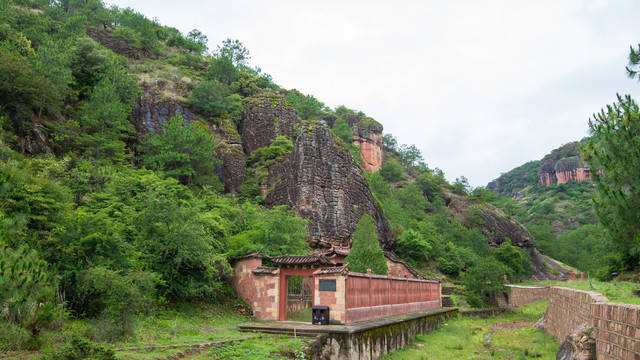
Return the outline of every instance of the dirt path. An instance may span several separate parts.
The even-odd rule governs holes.
[[[500,323],[492,324],[488,325],[489,328],[495,331],[496,330],[506,329],[517,328],[531,327],[536,324],[534,323],[536,322],[508,322],[504,323]]]

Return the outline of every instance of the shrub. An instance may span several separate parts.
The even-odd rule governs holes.
[[[77,337],[73,337],[70,341],[64,348],[57,352],[51,353],[43,357],[42,360],[82,360],[86,359],[95,360],[116,360],[115,352],[101,345],[92,343],[91,341],[85,338]]]
[[[403,179],[403,169],[401,164],[394,158],[390,158],[382,164],[380,171],[380,175],[386,180],[392,182],[399,181]]]

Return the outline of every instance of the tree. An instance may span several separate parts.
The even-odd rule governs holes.
[[[597,216],[609,235],[618,245],[625,258],[626,267],[637,267],[640,256],[640,174],[640,113],[638,105],[629,95],[623,97],[618,94],[618,102],[608,106],[588,121],[592,138],[582,149],[583,158],[590,164],[590,170],[598,191],[594,196],[594,203]]]
[[[288,208],[282,205],[266,211],[254,212],[255,208],[249,208],[253,214],[250,213],[243,216],[249,218],[251,223],[248,229],[233,236],[227,239],[228,252],[227,253],[228,258],[233,258],[262,250],[262,254],[269,256],[276,256],[288,254],[293,255],[301,255],[309,252],[309,246],[304,239],[309,235],[306,226],[309,222],[296,216],[294,210]]]
[[[349,255],[345,258],[345,263],[349,263],[349,270],[355,272],[366,273],[367,269],[371,269],[373,274],[387,275],[388,269],[386,259],[382,250],[379,245],[371,216],[365,213],[358,223],[356,230],[353,235],[353,243]]]
[[[144,145],[144,154],[143,165],[150,169],[162,172],[166,175],[176,178],[184,185],[197,185],[201,186],[206,184],[219,185],[214,170],[216,160],[213,156],[215,145],[213,137],[202,128],[192,129],[198,127],[194,122],[189,128],[181,116],[173,116],[165,126],[164,132],[160,134],[154,134],[149,137]]]
[[[391,182],[395,182],[399,181],[403,179],[403,170],[402,165],[394,158],[392,157],[385,161],[382,165],[380,169],[380,175],[386,180]]]
[[[347,145],[353,143],[353,133],[351,129],[348,125],[343,118],[338,118],[335,122],[332,129],[335,135],[342,139]]]
[[[401,256],[406,259],[408,258],[420,262],[426,263],[432,248],[428,242],[426,241],[421,233],[412,229],[408,229],[397,239],[395,251]]]
[[[251,58],[249,50],[245,48],[243,44],[237,39],[231,39],[229,38],[223,41],[222,46],[218,45],[216,49],[213,54],[216,58],[221,59],[226,59],[231,62],[235,68],[241,71],[245,71],[249,68],[248,66],[248,62]]]
[[[420,151],[416,145],[407,146],[406,144],[402,144],[398,150],[400,154],[401,159],[409,164],[413,166],[420,162],[424,160]]]
[[[204,81],[196,85],[193,89],[190,98],[191,106],[202,114],[210,116],[218,116],[227,110],[228,107],[225,89],[222,84],[215,80],[210,81]]]
[[[633,48],[635,47],[631,46],[630,47],[629,60],[629,64],[626,68],[628,76],[633,79],[634,78],[638,77],[639,70],[640,66],[640,43],[637,50]]]
[[[61,313],[57,300],[56,291],[58,280],[56,269],[50,269],[48,264],[43,261],[32,246],[26,245],[19,247],[11,248],[5,239],[4,230],[0,236],[0,302],[3,308],[0,318],[7,322],[29,330],[31,334],[31,339],[37,337],[43,328],[58,320]]]

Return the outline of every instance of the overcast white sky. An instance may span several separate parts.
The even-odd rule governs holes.
[[[176,27],[185,34],[196,27],[208,37],[211,50],[227,38],[239,39],[251,53],[250,64],[272,75],[278,85],[312,95],[332,108],[342,104],[364,112],[384,125],[385,131],[396,136],[400,144],[417,145],[430,168],[439,167],[450,181],[463,174],[473,186],[483,186],[500,174],[531,160],[538,160],[557,146],[586,137],[588,117],[615,100],[616,93],[631,94],[640,100],[640,84],[625,75],[629,46],[640,43],[640,0],[526,0],[446,0],[435,1],[403,0],[325,0],[321,1],[247,0],[204,1],[184,0],[104,0],[121,7],[131,7],[164,25]]]

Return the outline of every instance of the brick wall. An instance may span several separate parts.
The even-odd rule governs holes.
[[[591,305],[591,310],[597,349],[598,359],[617,359],[630,360],[640,359],[640,306],[636,305],[612,303],[596,303]]]
[[[551,287],[549,291],[549,304],[545,316],[547,320],[546,331],[554,336],[558,342],[564,341],[565,337],[585,323],[592,326],[591,315],[591,304],[596,302],[609,300],[602,295],[595,292],[556,287]]]
[[[511,288],[511,292],[508,297],[507,306],[512,307],[518,307],[527,304],[535,302],[549,299],[549,286],[541,287],[525,287],[521,286],[505,285]]]
[[[582,324],[586,323],[593,328],[593,335],[596,340],[597,358],[605,360],[640,360],[640,306],[636,305],[616,303],[610,303],[606,297],[599,293],[556,287],[551,287],[547,289],[549,304],[545,315],[547,322],[545,330],[556,338],[557,342],[561,342]],[[543,296],[545,290],[524,287],[512,288],[510,300],[510,305],[514,307],[514,300],[520,305],[540,300]]]

